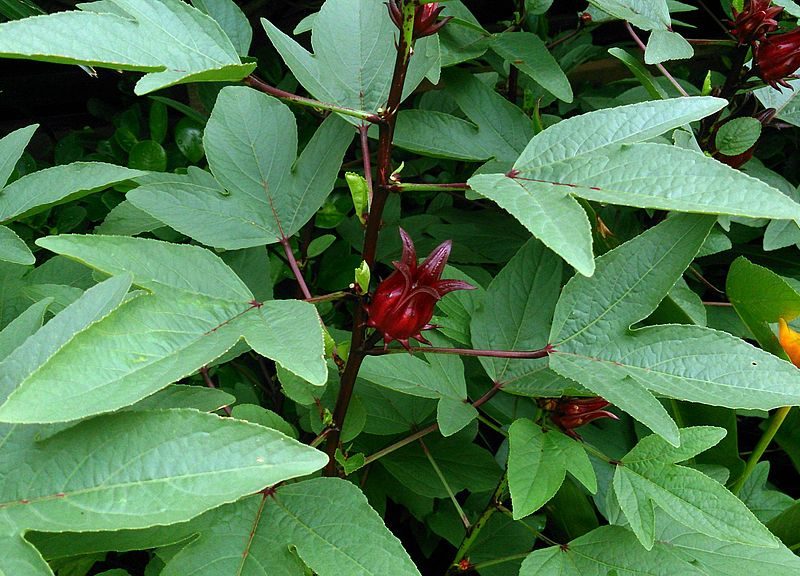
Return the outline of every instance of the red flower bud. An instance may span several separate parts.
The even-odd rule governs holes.
[[[777,89],[779,84],[786,87],[792,88],[785,79],[797,71],[800,66],[800,27],[790,32],[769,36],[755,47],[755,71],[760,79]]]
[[[438,32],[452,17],[447,17],[437,21],[439,14],[444,10],[444,6],[439,6],[439,2],[432,2],[416,7],[413,30],[413,38],[416,39],[432,35]],[[389,0],[388,5],[390,16],[395,25],[402,30],[402,11],[397,0]]]
[[[756,43],[765,39],[767,34],[774,31],[778,28],[778,23],[775,18],[784,8],[777,6],[770,6],[770,0],[751,0],[741,13],[733,9],[734,20],[731,32],[737,38],[739,45]]]
[[[418,267],[414,243],[404,230],[400,229],[403,246],[401,261],[392,263],[397,270],[379,284],[370,304],[366,307],[369,317],[366,325],[376,328],[383,334],[385,345],[396,339],[405,347],[409,348],[408,339],[415,338],[421,342],[428,343],[421,333],[428,325],[433,313],[436,302],[449,292],[462,289],[474,289],[475,287],[463,281],[440,279],[450,253],[452,244],[450,240],[439,245]]]
[[[617,415],[601,409],[609,405],[609,402],[601,397],[581,398],[564,397],[559,399],[547,398],[539,399],[538,404],[544,410],[550,413],[550,420],[566,434],[577,439],[581,437],[573,430],[598,418],[610,418],[618,421]]]

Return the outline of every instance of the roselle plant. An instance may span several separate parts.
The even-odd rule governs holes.
[[[58,13],[12,0],[0,4],[0,57],[59,63],[90,89],[105,78],[120,83],[118,104],[88,104],[97,121],[65,132],[15,121],[0,143],[0,573],[12,575],[420,575],[794,575],[800,572],[797,475],[800,466],[798,336],[800,309],[800,171],[795,160],[800,116],[796,23],[800,13],[792,2],[732,0],[699,9],[668,1],[594,0],[578,15],[556,2],[521,0],[508,14],[492,2],[477,16],[460,0],[324,0],[288,17],[272,5],[218,0],[103,0]]]

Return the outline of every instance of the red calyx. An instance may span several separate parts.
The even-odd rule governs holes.
[[[778,6],[770,6],[771,0],[751,0],[741,13],[733,9],[734,20],[731,31],[738,41],[739,45],[756,43],[765,39],[768,33],[775,31],[778,27],[776,16],[782,12],[783,8]]]
[[[464,281],[441,279],[441,275],[448,260],[452,245],[450,239],[439,245],[426,259],[421,265],[417,265],[415,248],[411,237],[401,227],[400,234],[403,245],[401,261],[392,263],[397,270],[378,285],[370,304],[366,306],[368,316],[367,325],[381,331],[386,345],[395,339],[408,349],[410,337],[424,343],[429,343],[420,333],[429,326],[436,302],[450,291],[476,288]]]
[[[438,32],[453,17],[448,17],[438,20],[439,14],[444,10],[445,6],[439,6],[439,2],[432,2],[416,7],[413,30],[413,38],[416,39],[432,35]],[[388,5],[390,16],[393,22],[398,28],[402,30],[402,11],[397,0],[389,0]]]
[[[785,79],[795,73],[800,67],[800,27],[790,32],[769,36],[755,47],[755,71],[759,78],[774,88],[779,89],[778,85],[792,88]]]
[[[543,398],[538,401],[540,407],[550,413],[550,420],[566,434],[576,439],[582,438],[573,430],[599,418],[610,418],[618,421],[617,415],[601,409],[607,407],[610,403],[601,397],[582,398],[564,397],[562,398]]]

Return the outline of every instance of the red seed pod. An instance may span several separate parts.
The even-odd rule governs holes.
[[[397,270],[379,284],[370,304],[366,306],[369,317],[366,325],[381,331],[386,345],[395,339],[408,349],[408,338],[415,338],[421,342],[429,343],[420,333],[430,324],[436,302],[449,292],[462,289],[474,289],[475,287],[465,282],[457,280],[442,280],[441,276],[450,254],[452,244],[449,240],[439,245],[418,267],[414,243],[404,230],[399,229],[403,245],[401,261],[392,263]]]
[[[444,10],[445,6],[440,6],[438,2],[431,2],[417,7],[415,14],[413,32],[413,38],[416,39],[432,35],[438,32],[452,17],[448,17],[438,20],[439,14]],[[402,11],[397,0],[389,0],[388,5],[390,16],[395,25],[402,30]]]
[[[765,39],[768,33],[775,31],[778,27],[777,16],[782,12],[783,8],[778,6],[770,6],[771,0],[751,0],[741,12],[733,11],[734,20],[731,31],[738,41],[739,45],[756,43]]]
[[[565,433],[573,438],[581,439],[574,429],[599,418],[609,418],[619,420],[615,414],[601,409],[607,407],[610,403],[601,397],[580,398],[568,397],[556,398],[542,398],[538,400],[539,406],[550,413],[550,420]]]
[[[777,89],[779,85],[791,88],[786,79],[797,71],[800,66],[800,27],[787,33],[771,35],[757,45],[755,49],[755,73],[766,83]]]

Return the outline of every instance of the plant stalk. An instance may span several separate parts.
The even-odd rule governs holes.
[[[403,26],[398,38],[395,65],[386,108],[383,113],[379,127],[379,139],[377,157],[377,186],[374,191],[367,222],[362,253],[362,258],[372,270],[374,266],[378,239],[381,226],[382,215],[390,190],[390,180],[392,172],[391,158],[396,117],[401,101],[408,65],[412,51],[414,18],[418,2],[411,0],[407,0],[402,4]],[[329,461],[324,470],[324,475],[333,476],[337,474],[335,454],[339,444],[341,431],[353,392],[357,375],[365,355],[366,315],[364,307],[360,302],[355,309],[350,351],[347,362],[340,378],[340,388],[333,416],[332,430],[327,436],[326,451]]]
[[[245,84],[255,89],[277,98],[303,106],[308,107],[336,112],[345,115],[361,119],[371,123],[380,123],[384,120],[377,114],[365,111],[353,109],[319,101],[314,99],[303,97],[280,89],[272,86],[260,79],[253,74],[244,79]]]
[[[771,419],[768,428],[764,432],[752,452],[746,463],[745,468],[740,476],[731,488],[731,492],[735,495],[737,495],[750,475],[753,471],[769,445],[772,441],[791,410],[791,406],[785,406],[776,410]]]

